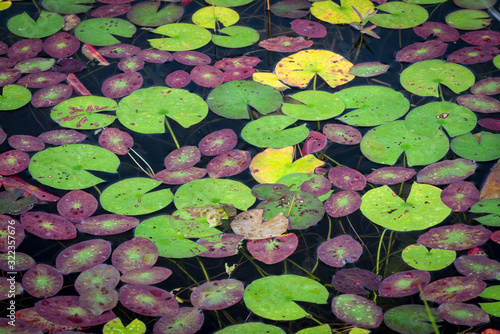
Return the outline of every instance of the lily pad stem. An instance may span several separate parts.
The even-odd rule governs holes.
[[[342,166],[342,165],[334,160],[327,155],[325,153],[323,156],[325,157],[336,164],[338,166]]]
[[[438,85],[439,94],[442,101],[445,102],[442,91],[441,85]]]
[[[42,12],[41,11],[35,0],[32,0],[33,4],[34,4],[38,11],[38,12]]]
[[[386,254],[387,254],[386,258],[386,262],[384,270],[384,278],[386,275],[386,273],[388,266],[390,255],[391,245],[393,242],[392,238],[393,236],[394,231],[391,231],[389,239],[389,243],[388,245]]]
[[[383,238],[387,229],[384,229],[384,230],[381,235],[379,242],[379,244],[377,254],[376,270],[375,274],[378,275],[379,273],[380,257],[381,247],[383,242]]]
[[[421,286],[419,285],[420,294],[421,298],[423,301],[428,315],[429,319],[432,324],[435,334],[440,334],[440,332],[432,315],[430,308],[424,295],[423,295]]]
[[[177,148],[180,148],[180,146],[171,127],[168,121],[168,118],[165,118],[165,124],[166,124],[169,131],[175,143]]]
[[[172,262],[188,276],[198,287],[200,285],[198,281],[193,278],[182,266],[175,261],[171,259],[168,259]]]
[[[268,273],[263,270],[254,262],[252,257],[250,256],[241,248],[241,253],[254,265],[261,275],[262,277],[271,276]]]
[[[95,185],[93,186],[99,194],[100,196],[101,194],[101,192]]]
[[[139,155],[136,151],[131,148],[129,149],[135,154],[147,165],[148,169],[149,170],[145,170],[130,153],[130,151],[128,154],[130,157],[143,172],[150,177],[153,178],[155,174],[154,172],[148,163],[143,159],[141,155]]]
[[[315,276],[310,272],[293,261],[289,259],[284,260],[287,261],[288,261],[306,273],[313,279],[318,280],[316,281],[320,281],[320,279]]]
[[[316,89],[316,83],[317,77],[317,73],[314,74],[313,87],[314,92]]]
[[[203,272],[207,282],[211,281],[210,280],[207,272],[203,264],[199,258],[200,257],[196,257],[197,261],[198,261]]]

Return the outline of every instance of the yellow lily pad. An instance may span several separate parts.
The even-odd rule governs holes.
[[[214,6],[206,7],[201,9],[194,13],[192,17],[193,23],[199,26],[209,29],[215,29],[217,22],[219,22],[226,27],[230,26],[234,24],[239,21],[239,16],[237,12],[230,8]]]
[[[323,21],[334,24],[347,24],[351,22],[360,22],[360,18],[352,7],[354,6],[358,12],[362,14],[373,11],[374,7],[373,3],[368,0],[341,0],[341,6],[338,5],[332,1],[322,1],[313,3],[313,4],[310,10],[312,15]]]
[[[255,72],[252,77],[253,81],[255,81],[272,87],[279,91],[283,91],[291,88],[288,86],[283,84],[279,79],[274,73],[259,72]]]
[[[141,334],[145,333],[146,329],[146,325],[142,321],[135,319],[129,324],[125,328],[120,318],[118,317],[110,321],[105,324],[103,330],[103,334]]]
[[[0,11],[4,10],[10,7],[12,3],[10,2],[12,1],[1,1],[0,4]]]

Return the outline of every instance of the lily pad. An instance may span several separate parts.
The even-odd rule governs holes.
[[[122,71],[126,73],[131,72],[135,72],[140,70],[143,69],[144,65],[144,61],[142,60],[138,57],[126,57],[122,59],[121,59],[119,63],[118,64],[118,68]]]
[[[221,231],[213,227],[208,220],[208,216],[214,208],[213,206],[198,206],[194,207],[186,207],[175,211],[172,215],[170,221],[170,225],[175,232],[179,233],[188,238],[201,238],[213,236],[221,234]]]
[[[239,246],[244,237],[243,235],[228,233],[224,233],[197,240],[197,243],[201,245],[208,250],[198,255],[201,256],[211,258],[220,258],[232,256],[237,254]]]
[[[212,37],[211,33],[207,29],[193,24],[183,23],[171,23],[169,24],[163,25],[152,31],[154,33],[169,36],[169,38],[165,38],[149,39],[151,46],[157,49],[168,51],[184,51],[197,49],[209,43]]]
[[[429,271],[438,270],[442,269],[450,265],[455,259],[456,255],[455,251],[440,249],[433,249],[427,250],[426,246],[415,244],[407,246],[402,253],[402,257],[405,262],[412,267],[416,269]]]
[[[231,26],[219,30],[220,35],[212,35],[212,40],[214,44],[222,47],[229,48],[241,48],[249,46],[257,42],[260,37],[258,32],[252,28],[244,26]]]
[[[327,137],[324,135],[318,132],[314,131],[309,131],[309,134],[305,140],[302,148],[301,152],[303,156],[321,151],[322,150],[326,147],[327,141]]]
[[[413,63],[432,59],[440,57],[445,53],[448,45],[444,42],[436,40],[433,40],[420,43],[414,43],[407,46],[397,52],[396,57],[397,62],[408,62]]]
[[[478,307],[474,305],[463,303],[446,303],[439,306],[438,310],[442,315],[444,320],[448,322],[456,325],[469,326],[476,326],[480,324],[488,323],[490,319],[487,313]]]
[[[479,81],[474,84],[470,89],[470,90],[472,94],[487,95],[495,95],[500,93],[500,78],[496,77],[490,77],[492,78],[487,78]]]
[[[452,250],[457,251],[464,250],[483,245],[491,237],[492,232],[481,226],[476,226],[460,224],[455,224],[450,226],[436,227],[423,234],[418,238],[417,243],[430,248]]]
[[[16,69],[3,69],[5,70],[0,70],[0,87],[2,87],[13,84],[15,82],[21,77],[22,73],[20,70]],[[16,63],[14,62],[13,66]]]
[[[79,294],[83,294],[85,291],[92,290],[102,290],[100,289],[110,290],[114,289],[120,281],[120,272],[114,267],[110,265],[106,264],[98,264],[80,273],[76,279],[74,285],[75,289]]]
[[[457,98],[457,103],[460,105],[470,109],[470,110],[481,113],[495,113],[500,112],[500,102],[496,99],[489,96],[477,95],[462,95]]]
[[[324,120],[332,118],[340,114],[344,109],[344,103],[341,98],[337,95],[322,91],[303,91],[286,97],[292,100],[288,103],[284,103],[282,107],[282,112],[291,117],[308,121]]]
[[[160,334],[165,334],[171,332],[176,333],[180,333],[185,332],[186,334],[190,333],[194,333],[198,332],[201,328],[203,324],[204,320],[204,316],[203,311],[193,307],[181,307],[178,315],[174,317],[169,317],[165,316],[160,318],[159,320],[155,322],[153,329],[154,332]]]
[[[165,63],[166,61],[170,61],[174,58],[173,57],[171,53],[163,50],[149,49],[147,50],[142,50],[137,53],[138,57],[146,62],[153,63]]]
[[[365,63],[360,63],[353,66],[349,71],[349,73],[358,77],[370,77],[377,76],[383,74],[387,72],[390,66],[379,62],[363,62]]]
[[[374,170],[373,172],[366,176],[366,181],[370,183],[384,185],[392,185],[401,183],[406,181],[412,178],[416,174],[415,170],[411,168],[399,167],[385,167]]]
[[[183,70],[177,70],[167,75],[167,76],[165,81],[167,85],[168,86],[172,88],[182,88],[186,86],[191,82],[191,78],[189,73]]]
[[[21,214],[32,209],[34,204],[38,203],[37,198],[33,195],[29,195],[28,197],[24,197],[23,194],[24,193],[22,189],[13,188],[13,189],[1,192],[0,193],[0,214],[10,214],[14,215]]]
[[[355,239],[348,235],[341,235],[323,242],[317,249],[318,258],[324,263],[332,267],[343,267],[347,263],[352,263],[357,261],[363,253],[363,247]]]
[[[421,298],[425,298],[427,301],[431,301],[439,303],[455,303],[467,301],[476,297],[486,288],[486,283],[483,281],[472,277],[456,276],[445,277],[431,283],[424,288],[420,294]]]
[[[374,6],[373,3],[367,0],[342,0],[340,6],[332,1],[322,1],[313,3],[311,10],[311,14],[321,20],[333,24],[344,24],[352,22],[359,22],[360,19],[356,12],[352,7],[355,7],[358,12],[365,13],[373,10]]]
[[[150,316],[176,316],[179,312],[179,304],[173,295],[167,291],[153,286],[126,284],[120,288],[119,299],[122,305],[133,312],[143,315]]]
[[[8,20],[7,25],[10,32],[18,36],[25,38],[41,38],[49,36],[59,31],[64,26],[64,18],[59,14],[42,10],[36,22],[25,12],[12,17]]]
[[[190,66],[207,65],[211,63],[212,59],[207,55],[203,53],[195,51],[178,51],[173,54],[173,56],[174,60],[182,64],[188,65]]]
[[[12,260],[8,257],[8,253],[0,253],[0,269],[7,272],[12,270],[17,271],[23,271],[27,270],[32,267],[36,264],[34,259],[30,256],[22,252],[16,252],[16,258],[12,264]]]
[[[96,51],[104,57],[113,58],[124,58],[133,56],[139,52],[140,48],[136,46],[131,44],[118,43],[114,44],[100,48]]]
[[[364,189],[366,185],[366,180],[364,176],[359,172],[351,168],[340,166],[329,169],[328,177],[332,184],[340,189],[356,191],[360,191]]]
[[[343,217],[348,215],[356,211],[360,208],[361,202],[361,196],[353,190],[345,190],[333,194],[325,201],[324,206],[325,210],[329,216],[334,217]]]
[[[54,65],[55,61],[54,59],[50,58],[31,58],[29,59],[23,60],[17,63],[14,67],[14,69],[18,69],[19,70],[23,73],[36,73],[45,71],[49,69]]]
[[[249,143],[258,147],[264,147],[281,148],[297,144],[304,140],[308,137],[309,131],[305,125],[294,127],[286,130],[286,128],[296,122],[296,119],[288,116],[280,115],[270,115],[251,122],[246,125],[241,132],[242,138]]]
[[[79,302],[80,307],[90,311],[96,315],[101,315],[103,312],[111,310],[117,306],[118,302],[118,293],[115,289],[101,291],[100,289],[89,289],[84,292],[80,295]]]
[[[154,243],[148,239],[143,237],[135,237],[122,243],[113,251],[111,260],[114,267],[124,274],[136,269],[140,269],[151,268],[156,262],[158,258],[158,249]]]
[[[207,172],[211,178],[227,177],[239,174],[248,168],[251,162],[251,156],[249,152],[245,151],[236,150],[232,150],[228,152],[215,157],[208,163],[207,168]]]
[[[117,17],[127,13],[131,8],[131,4],[118,4],[114,5],[110,5],[102,6],[93,10],[90,15],[95,18],[106,18]]]
[[[332,284],[334,288],[343,293],[354,294],[366,294],[369,292],[364,289],[367,288],[373,290],[378,289],[381,283],[380,277],[370,271],[364,269],[354,268],[350,268],[346,269],[342,269],[335,274],[332,279]]]
[[[426,287],[429,283],[431,279],[429,272],[420,270],[409,270],[405,271],[402,271],[387,277],[382,281],[378,291],[381,297],[403,297],[410,296],[417,293]]]
[[[55,72],[63,73],[67,74],[71,78],[69,74],[73,74],[82,70],[85,66],[86,65],[82,60],[78,59],[66,58],[62,58],[57,61],[52,68]],[[90,95],[92,94],[87,93],[87,91],[86,95]],[[85,95],[83,94],[77,93],[80,95]],[[68,83],[68,78],[67,81]]]
[[[160,283],[169,277],[173,273],[170,269],[162,267],[152,267],[150,268],[140,268],[131,270],[127,272],[121,277],[121,281],[125,283],[134,284],[144,284],[148,285]]]
[[[56,268],[64,275],[74,272],[81,272],[93,267],[98,264],[100,264],[107,260],[111,254],[111,242],[101,239],[92,239],[80,242],[68,247],[58,254],[56,261]]]
[[[103,215],[93,216],[83,220],[80,224],[76,225],[76,228],[81,232],[94,235],[110,235],[122,233],[134,228],[141,222],[136,218],[123,215],[111,214],[101,214]]]
[[[475,9],[463,9],[452,12],[445,17],[445,20],[447,24],[454,28],[464,30],[477,30],[482,29],[490,25],[491,19],[487,13],[483,11]]]
[[[390,2],[377,6],[378,13],[370,18],[370,22],[380,27],[394,29],[405,29],[417,26],[427,21],[429,15],[426,9],[418,5],[405,2]]]
[[[392,308],[385,312],[384,317],[384,323],[391,329],[399,333],[406,334],[428,334],[435,333],[433,326],[429,319],[431,315],[434,322],[437,323],[442,322],[442,318],[440,312],[434,308],[427,308],[423,305],[410,304],[412,305],[403,305]]]
[[[113,76],[105,80],[101,87],[103,95],[109,98],[115,99],[127,96],[141,88],[143,82],[143,78],[141,74],[137,72],[130,72],[126,73],[121,73]]]
[[[500,290],[498,285],[494,285],[496,286],[491,286],[486,288],[480,295],[481,297],[496,300],[493,302],[483,303],[479,303],[480,307],[488,313],[494,316],[498,316],[499,312],[500,303],[497,301],[500,300],[499,294]]]
[[[203,87],[211,88],[215,88],[221,85],[224,81],[224,75],[221,70],[218,69],[213,66],[209,65],[198,65],[191,70],[190,75],[191,80],[197,84]]]
[[[311,38],[322,38],[326,36],[327,32],[326,28],[320,23],[308,20],[301,19],[297,19],[291,22],[291,27],[294,32],[300,35]]]
[[[457,158],[453,160],[445,160],[431,164],[423,168],[417,175],[417,182],[426,183],[436,185],[450,184],[456,182],[461,181],[472,175],[476,171],[477,164],[471,160]]]
[[[464,158],[476,161],[488,161],[500,158],[500,134],[494,134],[487,132],[480,132],[475,134],[468,133],[454,138],[451,142],[451,148],[454,153]]]
[[[458,40],[460,36],[458,30],[444,23],[440,22],[432,22],[426,21],[421,25],[423,26],[413,27],[413,31],[420,37],[426,39],[430,36],[436,37],[436,41],[449,42],[453,42]]]
[[[326,124],[323,128],[323,132],[327,137],[331,141],[341,144],[346,145],[356,145],[360,143],[362,139],[361,133],[355,128],[347,125],[337,124]]]
[[[113,35],[129,38],[133,36],[136,31],[136,27],[128,21],[117,18],[93,18],[81,22],[75,29],[75,35],[81,42],[95,46],[104,46],[116,44],[121,42]]]
[[[253,68],[235,68],[233,69],[229,69],[224,71],[224,82],[226,82],[242,80],[246,79],[250,77],[255,73],[255,69]]]
[[[23,288],[32,296],[38,298],[43,298],[52,297],[60,291],[63,285],[63,275],[53,267],[45,264],[38,264],[31,268],[23,275],[22,282]]]
[[[93,7],[91,5],[95,3],[95,0],[67,0],[62,2],[57,0],[43,0],[42,3],[43,7],[49,11],[61,14],[76,14],[86,12]]]
[[[308,180],[304,182],[300,185],[300,190],[306,192],[310,193],[317,197],[321,200],[321,196],[329,193],[331,189],[331,183],[325,176],[317,175]]]
[[[500,279],[500,262],[489,258],[485,256],[471,255],[465,255],[458,258],[453,262],[457,270],[463,275],[469,277],[473,277],[481,280],[485,280]]]
[[[39,212],[29,211],[31,212],[26,212],[21,215],[20,219],[23,226],[26,231],[45,239],[54,240],[67,240],[76,238],[77,232],[75,226],[68,220],[58,215],[44,212]]]
[[[84,219],[90,217],[96,210],[98,206],[98,202],[94,196],[81,190],[72,190],[66,194],[58,201],[57,206],[58,213],[65,218],[75,223],[80,222]]]
[[[297,37],[277,36],[279,37],[271,38],[267,39],[260,42],[259,46],[269,51],[278,52],[296,52],[310,47],[313,45],[313,41],[304,39],[303,36]]]
[[[475,203],[479,201],[479,190],[470,182],[461,181],[459,182],[453,183],[443,190],[441,194],[441,199],[445,205],[449,207],[455,212],[462,212],[466,210],[470,207]]]
[[[304,0],[284,0],[276,3],[271,6],[270,9],[273,14],[279,17],[290,18],[300,18],[305,16],[309,14],[309,9],[311,5],[308,1]]]
[[[127,133],[116,128],[105,128],[102,132],[98,140],[99,144],[104,148],[109,150],[114,153],[118,155],[126,155],[129,151],[130,148],[134,145],[134,141],[131,135]]]
[[[258,240],[249,240],[247,243],[247,249],[252,256],[257,260],[265,263],[269,265],[275,264],[283,261],[295,251],[298,245],[298,239],[294,232],[277,237]]]
[[[381,308],[372,301],[360,296],[353,294],[342,294],[333,298],[332,303],[332,310],[335,316],[341,320],[347,323],[358,327],[375,328],[379,327],[383,319],[383,314]]]
[[[239,21],[239,14],[235,10],[225,7],[217,6],[213,4],[210,6],[204,7],[198,10],[192,15],[192,19],[193,23],[199,26],[209,29],[215,29],[220,24],[226,27],[234,25],[235,23]]]
[[[289,222],[287,218],[281,213],[266,219],[263,216],[265,210],[261,208],[257,208],[240,213],[235,217],[231,223],[232,230],[237,234],[244,235],[247,239],[256,240],[265,239],[279,236],[285,232],[288,228]]]
[[[41,72],[37,73],[33,73],[23,77],[18,80],[17,84],[24,87],[31,88],[40,88],[49,87],[59,83],[65,80],[67,76],[63,73],[51,72]]]
[[[215,131],[207,135],[200,140],[199,147],[201,153],[206,156],[214,156],[224,154],[232,150],[237,144],[238,138],[235,132],[231,129],[224,129]]]
[[[227,308],[239,302],[243,297],[244,287],[242,282],[234,279],[226,279],[222,280],[218,280],[207,282],[199,286],[190,296],[190,300],[193,306],[199,309],[208,310],[219,310]]]
[[[28,167],[30,160],[30,158],[28,154],[20,150],[10,150],[0,154],[0,175],[13,175],[18,173],[22,171]]]
[[[135,319],[132,321],[125,327],[122,322],[118,317],[106,323],[103,328],[103,334],[113,334],[117,333],[132,334],[141,334],[145,333],[146,329],[146,325],[142,321]]]
[[[470,44],[480,46],[496,46],[500,44],[500,32],[496,31],[481,30],[479,31],[474,31],[468,32],[460,36],[460,39]]]
[[[13,84],[10,84],[3,87],[2,94],[0,97],[0,111],[7,111],[14,110],[20,108],[28,103],[31,99],[31,93],[28,89],[21,86]]]
[[[225,328],[214,333],[217,334],[243,334],[252,332],[253,333],[279,334],[285,334],[285,331],[278,327],[271,325],[264,324],[260,322],[249,322],[242,324],[232,325]]]
[[[500,204],[500,199],[496,198],[492,198],[488,199],[485,199],[475,203],[471,208],[469,212],[478,213],[490,213],[487,215],[475,218],[478,221],[483,224],[493,226],[497,226],[500,224],[499,220],[500,212],[499,208]]]
[[[32,96],[31,101],[32,105],[37,108],[47,107],[51,107],[56,105],[70,98],[74,90],[70,86],[63,84],[58,84],[53,86],[43,88],[38,91]]]
[[[500,130],[500,118],[483,118],[479,120],[478,121],[478,125],[479,125],[484,128],[489,130],[498,131]]]
[[[8,58],[16,62],[36,57],[43,49],[43,41],[39,38],[28,38],[17,41],[8,48],[7,53]]]
[[[500,51],[498,48],[489,46],[476,46],[472,47],[467,47],[459,49],[448,55],[447,60],[449,62],[461,64],[474,64],[487,62],[491,60],[500,53]]]
[[[72,55],[79,50],[80,44],[77,38],[72,35],[65,32],[59,32],[52,35],[45,40],[43,46],[45,52],[50,56],[54,58],[64,58],[68,57]]]
[[[172,23],[178,21],[182,16],[184,11],[182,7],[171,3],[159,10],[161,2],[145,2],[143,3],[139,3],[133,6],[127,13],[127,19],[131,22],[139,26],[156,27]]]

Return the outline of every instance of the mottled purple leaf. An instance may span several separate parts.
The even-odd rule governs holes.
[[[159,283],[167,279],[172,273],[170,269],[162,267],[152,267],[150,268],[139,268],[128,271],[121,277],[121,281],[131,284],[143,284],[150,285]]]
[[[319,175],[318,175],[304,182],[300,185],[300,190],[312,194],[317,197],[319,197],[326,194],[327,193],[331,190],[331,183],[326,177]]]
[[[121,243],[113,252],[111,261],[115,267],[123,273],[140,268],[151,268],[156,262],[158,258],[158,248],[153,242],[146,238],[142,237],[136,237],[132,239]]]
[[[7,53],[9,46],[5,42],[1,41],[0,42],[0,55],[3,55]]]
[[[336,124],[326,124],[323,128],[323,134],[325,134],[329,140],[339,144],[350,145],[356,145],[360,143],[362,139],[362,135],[357,129],[353,127],[348,125]]]
[[[206,310],[219,310],[227,308],[237,303],[242,299],[244,291],[244,286],[242,282],[234,279],[224,279],[222,280],[216,280],[204,283],[191,293],[190,300],[194,307]]]
[[[470,277],[476,278],[482,280],[494,280],[492,279],[500,280],[500,262],[489,258],[485,256],[475,255],[465,255],[455,259],[454,264],[458,272],[465,276]]]
[[[105,80],[101,88],[102,92],[105,97],[116,99],[126,96],[137,90],[142,86],[143,82],[143,78],[141,74],[137,72],[130,72],[128,73],[123,73],[115,75]]]
[[[270,8],[271,12],[278,17],[291,18],[295,19],[303,17],[310,13],[309,9],[312,4],[305,0],[284,0],[273,4]]]
[[[65,80],[67,76],[63,73],[51,72],[42,72],[38,73],[29,74],[21,78],[17,82],[17,84],[28,88],[43,88],[53,86]]]
[[[63,129],[59,130],[53,130],[45,132],[39,135],[38,138],[44,142],[48,144],[56,145],[57,146],[69,144],[73,144],[78,143],[86,139],[86,135],[82,134],[82,133],[75,130],[69,129]]]
[[[500,45],[500,32],[492,30],[479,30],[477,31],[471,31],[464,34],[460,36],[460,39],[470,44],[478,46],[495,46]]]
[[[327,214],[332,217],[343,217],[348,215],[356,211],[360,208],[362,200],[360,195],[356,192],[352,190],[345,190],[332,194],[324,203],[324,207]]]
[[[478,46],[472,47],[465,47],[455,51],[449,55],[448,54],[447,61],[449,62],[461,64],[472,64],[483,63],[491,60],[500,53],[499,49],[495,47],[487,46],[482,47]]]
[[[432,40],[430,41],[415,43],[411,44],[405,47],[396,53],[396,60],[399,62],[406,62],[413,63],[417,62],[436,58],[440,57],[445,53],[448,45],[444,42],[436,40]]]
[[[14,329],[11,323],[12,319],[8,318],[0,318],[0,331],[11,334],[43,334],[43,333],[40,329],[35,326],[18,319],[16,319]]]
[[[22,73],[20,70],[14,69],[3,69],[5,70],[0,70],[0,87],[3,87],[12,84],[21,77]]]
[[[195,146],[184,146],[171,152],[165,157],[164,162],[167,171],[171,172],[183,170],[193,166],[200,161],[201,157],[200,150]]]
[[[118,43],[120,44],[115,44],[107,46],[102,47],[97,50],[103,57],[108,58],[120,58],[129,57],[137,54],[137,53],[142,50],[138,47],[130,44],[126,44]]]
[[[427,301],[431,301],[439,303],[455,303],[467,301],[476,297],[486,288],[486,283],[483,281],[472,277],[456,276],[451,276],[440,279],[431,283],[424,288],[420,294],[421,298],[425,298]]]
[[[177,70],[167,75],[166,79],[166,83],[169,87],[178,89],[186,86],[191,82],[191,78],[188,72],[187,72],[183,70]]]
[[[51,266],[44,264],[38,264],[31,268],[23,275],[22,282],[24,289],[32,296],[38,298],[45,298],[54,296],[60,291],[63,285],[63,275],[58,270]]]
[[[107,5],[100,7],[97,8],[92,11],[90,15],[95,18],[108,18],[120,16],[127,13],[131,8],[131,4],[117,4],[113,5]]]
[[[291,27],[293,31],[300,35],[311,38],[322,38],[326,36],[327,32],[325,27],[321,24],[317,22],[312,21],[303,19],[297,19],[291,22]]]
[[[323,242],[318,248],[317,253],[320,260],[326,264],[333,267],[341,267],[348,263],[356,262],[362,254],[363,250],[362,246],[354,239],[348,235],[341,235]]]
[[[138,57],[146,62],[153,63],[164,63],[167,61],[171,61],[173,60],[173,56],[170,52],[162,50],[148,49],[150,50],[142,50],[137,53]]]
[[[479,191],[472,182],[460,181],[451,184],[444,189],[441,193],[441,199],[444,204],[450,208],[455,212],[461,212],[465,211],[469,208],[474,204],[479,201]]]
[[[191,70],[190,75],[191,80],[197,84],[203,87],[211,88],[215,88],[219,86],[223,83],[224,79],[224,74],[218,69],[213,66],[209,65],[198,65]]]
[[[458,251],[480,246],[488,240],[492,234],[492,232],[481,226],[474,226],[462,224],[456,224],[433,228],[419,237],[417,241],[418,244],[425,246],[429,248],[453,250]]]
[[[26,39],[22,39],[11,45],[7,52],[7,57],[17,62],[24,60],[33,58],[41,52],[43,48],[43,43],[41,39],[37,38],[30,38]]]
[[[91,311],[94,315],[98,316],[102,314],[107,311],[111,310],[117,306],[118,302],[118,292],[113,289],[88,289],[83,292],[80,296],[79,301],[79,306],[87,310]]]
[[[431,22],[427,21],[421,25],[423,26],[413,27],[414,32],[419,36],[425,39],[431,35],[437,38],[436,40],[444,42],[453,42],[458,40],[460,36],[458,30],[444,23],[440,22]]]
[[[51,57],[56,58],[64,58],[69,57],[79,50],[80,46],[80,42],[77,38],[70,34],[65,32],[57,32],[46,39],[43,44],[43,48],[46,53]]]
[[[0,252],[6,253],[10,250],[16,249],[21,243],[24,239],[25,233],[23,226],[17,220],[12,218],[9,216],[0,214]]]
[[[96,198],[92,195],[84,191],[80,190],[72,190],[66,194],[58,201],[57,205],[57,209],[60,215],[72,222],[76,223],[80,222],[84,219],[89,217],[96,211],[98,206],[98,202]]]
[[[223,129],[221,130],[215,131],[207,135],[201,139],[198,146],[201,153],[206,156],[214,156],[222,154],[228,152],[234,148],[237,144],[238,138],[235,132],[231,129]]]
[[[76,291],[81,295],[86,291],[90,289],[105,290],[111,290],[115,288],[118,284],[120,280],[120,272],[114,267],[110,265],[106,264],[98,264],[80,273],[75,281],[74,286]]]
[[[77,243],[67,248],[58,254],[56,261],[56,266],[62,274],[68,274],[74,272],[81,272],[93,267],[94,266],[103,263],[111,254],[111,242],[101,239],[92,239]]]
[[[381,278],[377,275],[370,271],[364,269],[354,268],[347,269],[343,269],[339,271],[333,276],[332,280],[332,284],[334,288],[343,293],[354,294],[368,294],[364,287],[365,287],[371,290],[375,290],[378,289],[381,283]]]
[[[79,72],[80,71],[84,69],[86,64],[82,60],[78,59],[66,58],[62,58],[64,59],[59,59],[54,65],[52,68],[55,72],[64,73],[66,74]]]
[[[416,174],[415,170],[411,168],[399,167],[382,167],[374,171],[365,177],[367,181],[374,184],[387,185],[392,185],[401,183],[406,181],[412,178]]]
[[[366,185],[366,180],[364,176],[359,172],[351,168],[341,166],[337,167],[329,169],[328,177],[332,184],[341,189],[347,190],[358,191],[363,190]]]
[[[476,163],[471,160],[458,158],[459,159],[441,161],[429,165],[423,168],[417,175],[417,182],[438,185],[450,184],[456,182],[464,180],[475,172],[477,166]]]
[[[315,131],[309,131],[309,136],[305,139],[304,144],[302,150],[302,156],[305,156],[309,154],[317,152],[325,148],[327,143],[327,138],[325,135]]]
[[[173,56],[174,60],[182,64],[190,66],[205,65],[206,65],[210,64],[212,60],[209,56],[197,51],[178,51],[173,54]]]
[[[118,155],[125,155],[129,153],[129,148],[134,145],[134,141],[131,135],[126,132],[120,130],[116,128],[105,128],[102,132],[98,140],[99,144],[104,148]]]
[[[490,77],[476,82],[470,89],[470,90],[472,94],[481,95],[496,95],[500,93],[500,77]]]
[[[336,317],[345,322],[356,327],[377,328],[382,323],[383,315],[381,308],[372,301],[360,296],[353,294],[343,294],[333,298],[331,308],[332,306],[332,311]]]
[[[203,311],[197,308],[191,307],[184,307],[180,309],[179,314],[173,317],[163,316],[155,323],[153,328],[153,332],[159,334],[194,334],[198,332],[201,328],[204,322],[204,318]]]
[[[252,256],[257,260],[265,263],[269,265],[275,264],[283,261],[295,251],[298,245],[298,239],[295,233],[290,233],[278,237],[256,240],[249,240],[247,243],[247,249]]]
[[[298,37],[279,36],[279,37],[270,38],[259,42],[259,46],[269,51],[280,52],[296,52],[309,47],[313,45],[313,41],[304,39],[302,36]]]
[[[482,127],[491,130],[496,131],[500,131],[500,118],[485,118],[478,120],[478,124]]]
[[[240,243],[243,239],[244,235],[225,233],[226,234],[221,234],[202,239],[198,239],[197,242],[208,250],[198,255],[199,256],[211,258],[221,258],[236,255],[238,251],[238,247]]]
[[[25,212],[20,217],[21,222],[26,231],[36,235],[41,238],[52,240],[66,240],[75,238],[77,234],[76,228],[74,226],[70,221],[58,215],[45,212]]]
[[[144,68],[144,61],[138,57],[136,56],[132,56],[134,57],[126,57],[121,59],[118,64],[118,68],[122,71],[126,73],[131,72],[135,72],[140,70]]]
[[[203,178],[206,174],[206,169],[197,167],[189,167],[189,168],[177,171],[172,172],[165,170],[163,170],[155,174],[154,179],[170,185],[180,185],[188,183],[194,180]]]
[[[260,62],[259,58],[255,57],[241,56],[243,57],[231,58],[224,58],[214,64],[215,67],[222,70],[227,70],[239,68],[251,68],[255,66]]]
[[[208,163],[207,168],[207,172],[211,178],[227,177],[239,174],[248,168],[251,162],[251,156],[249,152],[245,151],[236,150],[232,150],[228,152],[215,157]]]
[[[8,69],[12,67],[16,64],[16,61],[13,60],[5,57],[0,57],[0,70],[3,70]]]
[[[458,104],[467,108],[473,111],[481,113],[495,113],[500,112],[500,102],[496,99],[489,96],[477,95],[462,95],[457,98]]]
[[[483,310],[475,305],[463,303],[444,303],[439,306],[438,310],[441,314],[444,320],[452,324],[457,325],[473,327],[482,324],[488,323],[490,320],[489,315]]]
[[[391,298],[396,297],[406,297],[417,293],[427,286],[431,279],[429,272],[420,270],[408,270],[406,271],[399,272],[385,278],[382,282],[378,290],[380,297],[387,297]]]
[[[63,84],[57,84],[50,87],[46,87],[41,89],[32,95],[31,102],[33,106],[37,108],[48,107],[54,106],[70,98],[74,90],[69,85]]]
[[[283,184],[259,184],[254,186],[251,191],[252,195],[258,199],[263,200],[272,201],[279,200],[285,196],[289,195],[290,191],[289,187]]]
[[[13,266],[12,263],[12,257],[7,253],[0,253],[0,270],[7,271],[5,272],[12,271],[23,271],[27,270],[32,267],[36,264],[35,260],[30,256],[24,253],[16,251],[16,255]]]
[[[133,312],[143,315],[150,316],[176,316],[179,312],[179,305],[174,295],[169,292],[159,288],[147,285],[141,285],[127,284],[121,287],[119,295],[119,300],[122,305]]]
[[[10,150],[0,154],[0,175],[13,175],[18,173],[22,171],[27,168],[29,164],[30,158],[28,154],[22,151],[18,150]]]
[[[39,315],[36,311],[35,307],[30,308],[24,308],[16,311],[16,323],[18,319],[19,320],[25,321],[25,322],[35,326],[40,330],[44,332],[63,334],[65,333],[63,331],[69,328],[76,328],[62,325],[56,324],[45,319]],[[79,332],[70,332],[74,334]],[[33,332],[29,332],[30,334]]]
[[[224,76],[224,82],[228,82],[233,81],[242,80],[246,79],[250,77],[255,73],[255,69],[253,68],[244,68],[238,67],[240,68],[235,68],[226,70],[223,72]]]

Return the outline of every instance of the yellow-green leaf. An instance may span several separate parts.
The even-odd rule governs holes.
[[[141,334],[145,333],[146,329],[146,325],[141,321],[135,318],[130,324],[125,327],[122,323],[121,319],[117,317],[105,324],[103,330],[103,334]]]
[[[351,22],[360,22],[360,18],[357,13],[353,10],[352,6],[354,6],[362,15],[369,11],[369,12],[373,11],[374,7],[373,3],[368,0],[341,0],[341,4],[340,6],[331,1],[326,1],[314,2],[310,10],[312,15],[323,21],[334,24],[347,24]]]
[[[255,72],[252,77],[253,80],[260,83],[271,86],[272,87],[279,91],[283,91],[291,88],[288,86],[283,84],[275,74],[271,73],[259,72]]]
[[[210,29],[215,29],[217,22],[219,22],[226,27],[230,26],[234,24],[239,21],[239,16],[237,12],[229,8],[213,6],[204,7],[193,14],[192,19],[193,23],[199,26]]]

